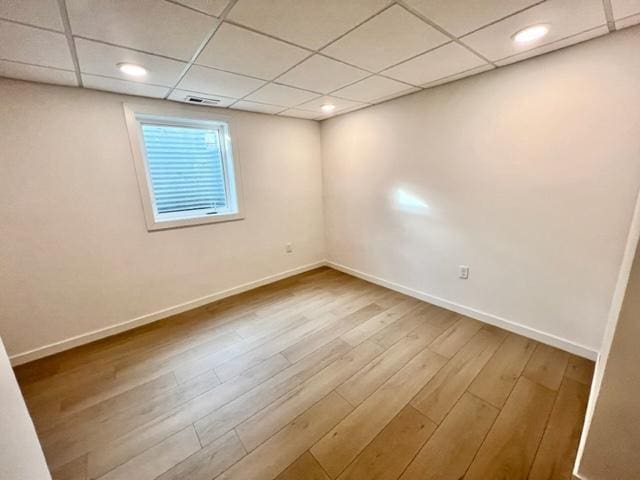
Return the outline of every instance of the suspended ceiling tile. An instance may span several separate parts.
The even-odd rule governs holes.
[[[601,0],[549,0],[534,7],[476,32],[463,38],[463,42],[491,60],[495,61],[521,53],[606,24],[606,20]],[[549,24],[549,33],[538,41],[525,44],[519,44],[512,39],[513,35],[526,27],[539,24]]]
[[[0,59],[15,61],[43,66],[54,67],[69,70],[75,70],[66,38],[64,34],[49,31],[14,23],[0,20]]]
[[[465,71],[432,81],[422,85],[423,88],[429,88],[448,83],[465,78],[470,77],[474,75],[488,71],[492,70],[496,68],[489,64],[485,64]]]
[[[640,23],[640,0],[611,0],[613,14],[615,21],[615,25],[617,29],[623,29]]]
[[[231,108],[235,109],[268,114],[275,114],[282,111],[287,107],[276,105],[272,105],[249,101],[241,100],[233,105]]]
[[[313,120],[319,116],[318,113],[311,111],[296,109],[289,109],[282,112],[278,115],[284,116],[298,118]]]
[[[189,7],[195,9],[206,14],[215,16],[219,16],[229,2],[229,0],[179,0],[176,2]]]
[[[497,65],[502,66],[510,64],[529,58],[546,53],[578,43],[607,34],[609,31],[607,26],[602,26],[586,32],[585,32],[548,44],[543,45],[537,48],[523,52],[496,62]]]
[[[634,15],[617,20],[615,22],[616,29],[621,29],[633,26],[639,24],[640,24],[640,14],[636,14],[638,15]]]
[[[223,71],[197,65],[193,65],[178,85],[179,89],[196,91],[216,95],[221,95],[236,98],[240,98],[255,90],[264,84],[264,81]]]
[[[390,0],[272,0],[268,1],[260,0],[239,0],[231,10],[228,17],[232,20],[269,34],[312,49],[319,49],[376,13],[389,4]]]
[[[75,72],[66,70],[55,69],[51,68],[0,60],[0,77],[4,77],[43,83],[71,86],[77,86],[77,81]]]
[[[149,97],[162,98],[168,93],[169,88],[116,79],[85,74],[82,77],[83,85],[87,88],[131,95]]]
[[[618,20],[635,15],[640,14],[640,0],[611,0],[613,15],[614,19]]]
[[[148,52],[167,56],[182,60],[189,60],[216,25],[218,20],[187,8],[162,0],[66,0],[73,34]]]
[[[372,76],[334,92],[333,95],[351,100],[362,102],[373,102],[379,99],[401,94],[419,90],[403,83],[383,77],[377,76]]]
[[[271,80],[310,55],[308,51],[231,24],[223,23],[209,43],[198,57],[196,63],[250,76]]]
[[[344,111],[368,105],[362,102],[356,102],[340,98],[329,96],[323,96],[298,106],[298,109],[306,110],[314,112],[318,115],[326,115],[326,112],[323,112],[321,107],[326,104],[331,104],[335,106],[335,109],[329,114],[332,115]]]
[[[430,82],[466,71],[479,66],[485,64],[483,60],[463,47],[455,43],[451,43],[410,60],[383,72],[384,75],[415,85],[423,85]]]
[[[369,75],[369,73],[365,71],[319,55],[314,55],[277,79],[279,83],[283,83],[289,85],[321,93],[327,93],[359,80]]]
[[[59,6],[57,0],[2,0],[0,3],[0,17],[37,26],[48,28],[60,31],[64,30],[60,14]]]
[[[400,6],[396,4],[375,17],[339,39],[323,50],[323,53],[351,64],[376,72],[443,44],[447,42],[449,38]]]
[[[139,52],[120,47],[116,47],[82,39],[75,39],[76,46],[81,72],[85,73],[118,78],[125,80],[164,86],[174,86],[187,64],[182,62]],[[124,74],[118,68],[118,63],[131,63],[142,66],[148,70],[147,76],[135,77]]]
[[[310,92],[282,85],[272,83],[265,86],[248,96],[247,100],[276,105],[282,105],[286,107],[294,106],[318,96],[317,94]]]
[[[526,8],[539,2],[541,0],[406,0],[407,5],[420,13],[453,35],[458,37]]]

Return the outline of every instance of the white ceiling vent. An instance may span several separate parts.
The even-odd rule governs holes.
[[[218,106],[220,103],[220,99],[200,97],[199,96],[187,95],[184,100],[187,103],[210,106]]]

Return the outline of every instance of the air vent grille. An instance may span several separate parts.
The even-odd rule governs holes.
[[[199,105],[216,106],[220,105],[220,100],[213,98],[207,98],[190,95],[185,97],[185,102]]]

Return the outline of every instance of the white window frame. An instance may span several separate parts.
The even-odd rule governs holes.
[[[231,120],[228,116],[188,111],[170,106],[156,106],[123,104],[132,153],[147,229],[151,231],[239,220],[244,219],[240,163],[232,148],[235,143],[231,126]],[[206,128],[218,130],[219,134],[226,191],[228,203],[226,210],[200,209],[188,213],[180,212],[157,215],[142,130],[141,123],[196,128]]]

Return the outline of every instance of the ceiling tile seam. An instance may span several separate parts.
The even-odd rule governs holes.
[[[174,61],[182,63],[187,63],[187,60],[169,56],[141,49],[119,44],[84,36],[83,35],[73,34],[73,39],[79,39],[108,46],[118,48],[120,48],[160,58]]]
[[[285,109],[292,108],[285,105],[278,104],[272,103],[267,103],[259,101],[251,100],[245,100],[248,102],[255,103],[261,105],[277,107],[279,107],[283,109]]]
[[[616,30],[615,23],[611,1],[612,0],[602,0],[603,7],[607,25],[609,32],[613,32]]]
[[[637,12],[626,16],[615,19],[616,22],[619,22],[634,18],[640,15],[640,12]],[[630,27],[632,26],[636,26],[634,25],[630,25]],[[624,27],[627,28],[629,27]]]
[[[140,81],[136,81],[107,75],[100,74],[88,72],[81,72],[81,75],[85,75],[95,77],[99,77],[101,78],[117,80],[136,85],[144,85],[156,87],[167,88],[171,88],[171,85],[165,85],[154,83]],[[231,96],[227,98],[232,98]]]
[[[354,68],[359,69],[371,74],[377,73],[366,68],[329,55],[321,51],[340,39],[387,10],[396,3],[391,3],[349,30],[317,49],[312,49],[264,32],[226,18],[223,22],[267,37],[307,51]],[[290,71],[288,70],[275,77],[272,81]],[[305,58],[305,60],[311,57],[310,56]]]
[[[311,53],[274,78],[268,81],[264,84],[257,88],[251,91],[238,100],[238,101],[243,100],[255,93],[259,90],[271,84],[274,84],[291,88],[295,88],[306,91],[310,93],[314,93],[321,97],[321,93],[295,87],[281,83],[276,82],[278,79],[302,63],[310,58],[315,55],[315,53]],[[228,107],[232,107],[237,101],[235,103]],[[313,99],[318,98],[317,96]]]
[[[239,0],[230,0],[223,10],[220,16],[216,21],[216,24],[204,38],[179,76],[178,79],[174,85],[164,97],[166,99],[170,96],[188,72],[195,62],[195,61],[213,37],[222,24],[225,17],[237,2]]]
[[[317,94],[319,96],[331,95],[331,92],[325,93],[317,92],[309,90],[292,85],[278,82],[277,80],[296,67],[316,54],[351,67],[356,68],[370,74],[370,75],[348,84],[342,86],[332,91],[336,91],[373,76],[379,73],[367,69],[330,56],[321,52],[324,49],[397,4],[403,7],[397,1],[393,1],[342,34],[315,50],[299,45],[295,43],[270,34],[226,18],[226,16],[231,9],[228,4],[225,12],[219,17],[220,21],[219,28],[222,23],[227,23],[290,45],[311,52],[311,54],[270,80],[242,75],[252,78],[268,82],[252,91],[251,91],[228,106],[227,108],[231,108],[238,102],[246,99],[261,89],[271,84],[275,84],[295,88]],[[424,54],[453,42],[456,38],[447,32],[446,35],[451,41],[422,52],[416,56]],[[391,78],[384,75],[379,76],[404,84],[409,87],[422,88],[421,86],[408,83],[404,81]],[[383,71],[409,60],[415,57],[411,57],[389,66],[382,70]],[[423,21],[426,21],[409,10],[406,11]],[[194,62],[193,64],[209,68],[214,68]],[[167,97],[176,89],[177,84],[167,96]],[[306,101],[298,105],[306,104]],[[213,38],[213,34],[209,41]],[[216,70],[227,71],[221,69]],[[230,73],[238,73],[234,72],[227,72]]]
[[[366,101],[358,100],[338,95],[332,93],[331,96],[335,98],[347,101],[352,102],[358,103],[364,105],[374,105],[377,99],[384,98],[388,95],[384,95],[375,99]],[[392,93],[389,95],[393,95]]]
[[[473,67],[460,72],[444,76],[433,80],[421,85],[420,89],[427,90],[443,84],[441,83],[434,85],[437,82],[441,82],[448,83],[456,80],[451,80],[447,81],[447,79],[453,79],[458,76],[467,74],[482,67],[490,66],[492,70],[486,70],[478,72],[478,74],[487,72],[493,70],[497,68],[489,65],[481,65],[479,66]],[[458,79],[461,80],[468,77],[465,76]]]
[[[166,2],[192,11],[212,18],[217,19],[218,17],[216,16],[200,10],[196,8],[186,5],[174,0],[163,0]]]
[[[173,61],[185,64],[189,62],[177,58],[125,46],[77,35],[73,35],[75,39],[80,39],[113,47],[132,51],[159,58]],[[269,81],[268,79],[242,74],[237,72],[195,63],[194,65],[209,69],[240,76],[265,82]],[[120,77],[114,77],[106,75],[99,75],[110,78],[121,79]],[[85,73],[94,75],[98,75],[90,72],[81,70],[81,73]],[[138,81],[133,83],[139,83]],[[166,86],[170,87],[172,86],[168,85]],[[204,91],[199,93],[205,93]]]
[[[83,84],[80,69],[79,61],[73,36],[65,0],[57,0],[65,35],[72,60],[74,66],[76,79],[79,87],[83,87]]]
[[[360,66],[344,61],[321,52],[310,49],[281,39],[272,35],[268,35],[254,29],[246,27],[228,20],[224,20],[219,23],[227,23],[267,37],[307,51],[309,55],[285,71],[270,79],[253,76],[200,63],[196,61],[192,64],[207,68],[267,82],[276,82],[277,79],[315,54],[343,64],[347,66],[361,70],[370,74],[369,76],[377,75],[409,85],[407,86],[420,87],[404,81],[385,76],[383,72],[400,64],[427,53],[450,44],[453,40],[429,49],[390,65],[379,71],[372,71]],[[80,35],[72,35],[76,38],[113,47],[120,48],[183,63],[189,63],[186,60],[132,47],[96,39]],[[280,85],[291,86],[295,88],[302,89],[302,88],[287,84]],[[51,31],[57,33],[62,32]]]
[[[420,85],[415,85],[410,83],[406,81],[397,79],[384,74],[384,71],[381,72],[376,74],[376,75],[386,79],[401,83],[408,86],[408,87],[421,88]],[[453,43],[451,42],[450,42],[446,44],[448,45],[449,43]],[[393,65],[391,68],[397,65]],[[428,53],[430,52],[426,52],[424,53]]]
[[[416,87],[421,89],[413,92],[408,92],[394,97],[386,98],[382,97],[377,101],[359,106],[349,110],[337,112],[336,114],[332,115],[318,117],[318,121],[326,120],[330,118],[334,118],[337,116],[342,115],[359,110],[368,108],[390,102],[397,99],[401,97],[408,96],[419,93],[430,88]]]
[[[321,95],[325,95],[327,94],[318,91],[312,90],[302,87],[298,87],[291,85],[279,82],[277,80],[273,80],[268,83],[272,84],[286,87],[298,90],[321,96]]]
[[[342,97],[339,95],[337,95],[334,93],[354,85],[358,83],[374,77],[379,77],[394,81],[405,85],[409,88],[421,88],[421,87],[410,84],[377,74],[373,74],[363,78],[355,81],[335,89],[331,91],[326,95],[328,95],[345,100],[362,103],[372,103],[370,102],[365,102],[358,100],[354,100],[346,97]]]
[[[33,24],[4,17],[0,17],[0,21],[4,21],[4,22],[16,24],[41,30],[64,35],[65,34],[64,30],[58,30],[47,27],[42,26]]]
[[[327,55],[322,54],[318,51],[314,51],[302,46],[294,44],[294,43],[286,41],[286,40],[271,36],[272,35],[266,35],[282,42],[290,44],[307,51],[312,51],[328,58],[333,58]],[[406,8],[405,6],[400,4],[400,2],[395,2],[389,5],[388,5],[379,12],[371,17],[365,20],[360,24],[355,26],[352,30],[357,28],[368,21],[372,18],[386,10],[395,4],[398,4]],[[353,83],[357,83],[367,78],[371,78],[377,72],[371,72],[366,69],[354,65],[353,66],[369,73],[373,73],[369,76],[347,85],[343,86],[338,89],[333,91],[334,92],[340,89],[353,84]],[[532,7],[538,5],[543,2],[539,2],[536,4],[514,13],[497,21],[487,25],[487,26],[492,24],[503,20],[522,11]],[[34,25],[28,24],[23,24],[25,25],[36,28],[40,28],[44,30],[49,30],[56,33],[62,33],[60,31],[45,28]],[[332,43],[336,41],[343,36],[348,34],[351,30],[344,33],[344,34],[328,43],[328,44],[320,48],[325,48]],[[260,88],[262,88],[270,83],[274,83],[278,84],[278,82],[274,81],[280,76],[285,75],[283,74],[287,72],[284,72],[275,78],[270,81],[266,81],[268,82]],[[557,42],[551,42],[549,43],[533,49],[530,51],[534,51],[538,48],[540,48],[544,46],[552,45]],[[147,52],[141,51],[143,53],[160,57],[164,56],[160,55],[151,52]],[[520,52],[520,53],[510,56],[502,58],[504,59],[497,60],[495,61],[500,61],[513,57],[513,56],[521,54],[525,52]],[[424,88],[420,86],[408,84],[405,82],[400,81],[401,83],[418,88]],[[170,2],[171,3],[176,3],[176,4],[186,8],[189,8],[184,5],[180,4],[178,4],[171,0],[165,0]],[[206,15],[210,17],[215,19],[216,17],[198,11],[198,12]],[[165,57],[170,59],[179,61],[184,62],[184,60],[176,59],[174,59],[170,57]],[[559,40],[557,41],[565,40],[572,37],[573,35],[572,35]],[[351,66],[351,65],[338,59],[333,59],[339,62],[344,63]],[[579,35],[588,31],[592,29],[589,29],[574,35],[578,35]],[[254,30],[242,25],[237,25],[243,28],[247,28],[249,30]],[[51,68],[56,69],[58,68],[52,67],[46,67],[38,65],[37,66],[44,68]],[[131,50],[136,50],[129,47],[122,46],[122,48],[125,48]],[[451,75],[451,77],[464,73],[465,72],[462,72]],[[256,77],[251,77],[247,75],[238,74],[246,77],[253,78],[258,78]],[[172,92],[177,87],[177,83],[171,90]],[[608,0],[603,0],[603,5],[604,3],[608,3],[610,4]],[[379,73],[377,74],[381,76],[381,77],[388,78],[390,78],[384,76]],[[445,45],[447,44],[445,44],[434,48],[434,49],[439,48]],[[406,59],[401,62],[397,63],[402,63],[409,60],[410,59]],[[264,33],[263,32],[255,31],[258,33],[265,35]],[[386,67],[386,69],[391,68],[397,64],[396,64],[389,67]],[[309,58],[309,57],[304,58],[300,63],[305,60]],[[91,39],[87,38],[87,40],[96,41],[96,40]],[[216,70],[225,71],[226,73],[226,70],[218,69]],[[466,36],[473,32],[471,32],[466,34],[464,35]],[[290,108],[296,108],[296,106],[292,106],[294,107],[287,107]],[[228,5],[226,9],[227,11],[229,10]],[[219,28],[221,22],[220,22],[217,27]],[[480,28],[480,29],[485,28],[487,27],[485,26]],[[228,72],[231,73],[237,74],[236,72]],[[11,22],[11,20],[7,19],[5,20]],[[488,62],[489,64],[493,64],[493,62]],[[399,80],[394,79],[390,79],[392,80],[397,81]],[[497,65],[493,65],[491,66],[498,67]],[[13,22],[16,23],[23,23],[21,22]],[[235,23],[233,22],[228,22],[233,24]],[[119,46],[120,48],[120,45],[113,45],[115,46]],[[109,78],[115,78],[113,77],[106,77]],[[418,56],[422,54],[420,54],[419,54],[415,56]],[[596,28],[601,28],[599,27],[593,27]],[[105,42],[99,42],[102,43],[107,43]],[[60,70],[65,70],[63,69],[57,69]],[[131,82],[134,83],[139,83],[137,82]],[[82,37],[78,36],[80,38],[84,38]],[[423,54],[427,52],[423,52],[422,55]],[[449,78],[447,77],[442,77],[445,78]],[[152,84],[147,84],[150,85],[154,85]],[[236,2],[232,2],[230,3],[234,3]],[[211,68],[213,67],[209,67],[207,68]],[[475,67],[473,68],[477,68],[479,67]],[[470,69],[468,70],[472,70],[474,69]],[[265,79],[261,79],[259,80],[263,80]],[[439,80],[435,80],[433,81],[437,81]],[[237,100],[236,102],[233,103],[237,103]],[[419,15],[418,18],[420,18]],[[293,68],[296,66],[292,67]],[[77,71],[76,74],[78,73]],[[178,82],[179,83],[180,79]]]
[[[409,85],[409,86],[420,87],[419,85],[415,85],[405,81],[398,80],[383,73],[400,65],[415,59],[418,57],[434,51],[452,44],[455,41],[450,41],[432,48],[410,57],[404,60],[391,65],[385,68],[376,74],[384,77]]]
[[[75,73],[75,70],[68,69],[50,66],[47,66],[33,63],[14,60],[2,57],[0,57],[0,61],[35,67],[58,71]]]
[[[496,60],[496,62],[501,62],[526,53],[529,52],[534,52],[541,48],[550,46],[555,44],[589,32],[597,30],[608,25],[602,24],[597,26],[587,29],[547,43],[539,45],[537,47],[527,50]],[[551,51],[529,57],[522,60],[527,60],[533,57],[555,52],[576,45],[592,39],[585,39],[585,40],[575,43],[567,45],[563,47],[551,50]],[[499,64],[496,68],[503,68]]]
[[[271,81],[268,79],[254,76],[237,72],[216,67],[209,66],[201,64],[195,63],[190,66],[196,66],[208,69],[231,74],[255,80],[266,82]]]
[[[422,14],[406,4],[403,0],[396,0],[396,3],[404,8],[409,12],[416,16],[423,21],[440,32],[448,37],[454,42],[461,46],[487,63],[497,67],[492,61],[469,46],[454,35],[449,32]]]
[[[431,52],[449,45],[455,41],[450,40],[443,43],[420,52],[395,63],[389,65],[377,71],[371,71],[366,69],[362,67],[358,67],[337,59],[325,54],[320,54],[326,57],[366,71],[375,75],[379,75],[383,76],[382,73],[387,70],[414,59],[420,56]],[[399,82],[404,83],[410,86],[416,86],[401,80],[392,79]]]
[[[472,30],[461,35],[456,38],[462,39],[468,36],[499,23],[514,16],[547,2],[547,0],[542,0],[528,6],[511,13]]]
[[[242,24],[230,19],[224,19],[223,23],[228,24],[241,29],[278,41],[294,47],[299,48],[311,53],[317,53],[317,51],[305,46],[300,45],[293,42],[262,31],[256,29],[252,27]]]
[[[459,44],[478,56],[495,69],[501,68],[501,66],[485,58],[479,54],[462,42],[458,41],[459,39],[445,30],[434,24],[433,26],[444,33],[453,40],[428,51],[432,51],[454,42]],[[588,32],[602,27],[604,25],[600,25],[580,32],[534,48],[494,61],[499,62],[530,51],[534,51],[540,48],[554,44]],[[454,74],[445,76],[423,85],[416,85],[406,84],[424,90],[440,85],[429,86],[430,84],[451,78],[470,72],[483,66],[483,64]],[[383,74],[384,71],[414,58],[427,52],[422,53],[386,68],[380,72],[365,78],[357,81],[333,91],[329,95],[346,100],[353,101],[349,99],[340,97],[332,93],[341,89],[359,82],[375,75],[378,75],[388,79],[398,81],[398,80],[388,77]],[[543,3],[547,0],[543,0],[527,7],[481,27],[471,32],[466,33],[462,36],[466,36],[513,16]],[[323,120],[354,111],[360,108],[365,108],[390,101],[399,97],[394,97],[377,103],[375,100],[371,103],[365,104],[361,107],[357,107],[352,110],[341,112],[337,112],[333,115],[330,116],[318,117],[319,122]],[[426,23],[431,25],[431,22],[426,17],[422,18],[419,14],[414,13],[412,10],[402,3],[402,0],[397,0],[392,4],[397,4],[403,7]],[[400,97],[419,92],[411,92],[404,95],[399,95]],[[603,0],[603,5],[605,1],[610,4],[610,0]],[[327,55],[323,55],[329,58],[333,58]],[[481,74],[485,72],[477,72]],[[630,16],[634,16],[635,14]],[[338,59],[334,59],[339,61]],[[466,78],[464,77],[460,79]]]
[[[224,18],[224,22],[264,35],[276,40],[282,41],[296,47],[302,48],[310,53],[310,54],[263,85],[249,93],[237,101],[243,100],[254,93],[270,84],[274,84],[306,90],[295,86],[276,82],[281,77],[315,55],[319,55],[324,57],[364,71],[372,74],[374,73],[360,67],[356,67],[340,60],[334,59],[326,55],[320,53],[320,51],[351,32],[375,17],[393,6],[396,2],[392,2],[387,5],[329,42],[315,50],[310,48],[301,46],[297,44],[263,32],[240,23],[235,22]],[[320,96],[296,105],[298,106],[318,98],[327,94],[305,90],[312,93],[316,93]],[[232,108],[235,103],[228,106]]]
[[[351,33],[366,23],[367,23],[383,13],[388,10],[397,3],[394,1],[368,17],[356,25],[322,46],[316,50],[319,52],[345,37],[347,35]]]

